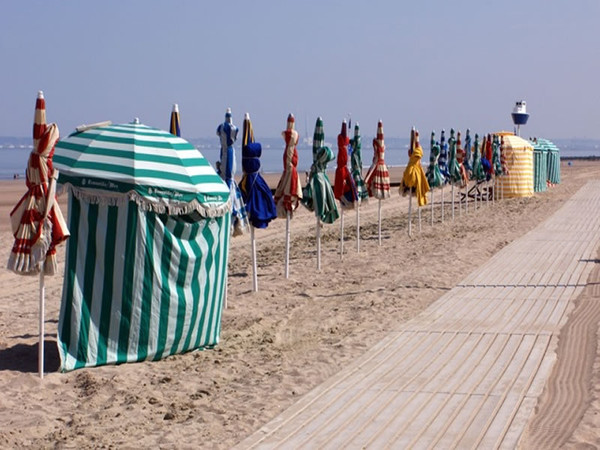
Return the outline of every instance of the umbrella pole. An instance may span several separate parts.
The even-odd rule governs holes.
[[[443,224],[444,220],[444,186],[442,183],[441,190],[441,221]]]
[[[40,272],[39,285],[40,290],[39,295],[39,334],[38,357],[38,366],[39,376],[42,380],[44,376],[44,337],[45,333],[44,328],[44,321],[45,313],[44,309],[45,297],[44,263],[42,263]]]
[[[317,270],[321,271],[321,230],[320,219],[317,215],[316,220],[316,233],[317,255]]]
[[[342,259],[343,261],[344,245],[344,209],[341,204],[341,201],[340,204],[340,210],[341,208],[340,217],[340,259]]]
[[[434,188],[432,188],[431,191],[431,226],[433,226],[434,222]]]
[[[356,249],[358,254],[360,251],[360,204],[361,203],[357,202],[356,213],[356,220],[357,238]]]
[[[250,229],[251,251],[251,255],[253,275],[253,292],[258,292],[257,270],[256,247],[255,233],[255,229],[253,225],[250,225]]]
[[[489,195],[490,183],[488,180],[486,183],[486,207],[489,207]]]
[[[289,277],[289,264],[290,242],[290,211],[286,211],[286,239],[285,262],[285,278],[288,279]]]
[[[412,192],[410,192],[409,200],[408,217],[408,233],[409,237],[412,237],[412,225],[411,221],[412,205]]]
[[[465,211],[466,215],[468,212],[468,207],[469,199],[468,195],[469,189],[469,183],[467,180],[465,187]]]
[[[378,236],[379,246],[381,246],[381,199],[379,199],[378,202]]]
[[[455,187],[453,182],[451,189],[451,194],[452,198],[451,202],[452,206],[452,220],[456,219],[455,218]]]

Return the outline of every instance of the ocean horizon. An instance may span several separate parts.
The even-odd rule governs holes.
[[[13,179],[17,175],[24,178],[27,161],[32,148],[32,139],[23,137],[0,137],[0,179]],[[571,139],[549,139],[557,145],[562,159],[589,157],[600,157],[600,139],[569,138]],[[281,173],[283,169],[283,153],[285,146],[282,137],[272,137],[260,138],[256,137],[256,141],[262,143],[261,172],[266,173]],[[387,165],[391,167],[407,165],[408,159],[409,138],[385,137],[386,150],[385,157]],[[197,148],[213,167],[219,159],[220,145],[218,138],[216,137],[184,138]],[[297,147],[299,158],[298,171],[309,171],[312,163],[312,148],[303,138]],[[362,136],[362,150],[363,168],[369,168],[373,157],[373,150],[372,141],[375,136]],[[421,141],[424,151],[423,165],[427,167],[429,159],[429,137],[424,138],[421,134]],[[241,139],[235,145],[237,164],[237,174],[241,176]],[[325,137],[326,144],[337,154],[337,135]],[[329,169],[334,169],[336,164],[333,160],[329,165]]]

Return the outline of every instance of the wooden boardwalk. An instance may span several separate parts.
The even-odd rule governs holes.
[[[550,218],[533,230],[504,248],[416,318],[404,324],[348,367],[309,393],[294,405],[239,444],[237,448],[325,448],[329,449],[354,448],[516,448],[555,360],[557,336],[594,266],[600,233],[600,182],[589,182]]]

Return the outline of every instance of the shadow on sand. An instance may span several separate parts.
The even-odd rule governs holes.
[[[18,344],[12,347],[0,349],[0,371],[17,371],[27,373],[38,373],[38,343],[33,344]],[[46,373],[55,372],[59,369],[59,358],[57,346],[55,339],[45,339],[44,344],[44,370]]]

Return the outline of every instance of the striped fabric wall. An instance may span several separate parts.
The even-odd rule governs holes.
[[[534,195],[534,177],[533,148],[528,142],[521,138],[514,136],[504,136],[504,148],[506,161],[509,173],[496,179],[496,184],[497,188],[504,197],[529,197]]]
[[[534,192],[542,192],[547,190],[547,175],[548,173],[547,152],[541,149],[534,149]]]
[[[227,280],[227,266],[230,214],[214,219],[204,219],[194,222],[140,210],[133,201],[122,207],[91,204],[70,195],[69,224],[71,236],[67,246],[67,257],[58,332],[58,343],[62,371],[92,366],[157,359],[198,348],[215,346],[219,339],[222,306]]]

